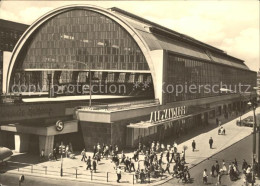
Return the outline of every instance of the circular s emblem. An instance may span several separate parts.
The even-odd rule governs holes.
[[[56,130],[58,131],[62,131],[64,128],[64,123],[60,120],[57,121],[55,127],[56,125]]]

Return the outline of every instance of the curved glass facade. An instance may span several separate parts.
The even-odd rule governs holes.
[[[24,60],[22,60],[19,66],[20,70],[37,69],[57,69],[84,70],[88,69],[97,70],[149,70],[149,68],[145,58],[140,49],[129,33],[117,23],[109,18],[99,13],[87,10],[72,10],[58,15],[43,24],[33,36],[32,41],[29,43]]]

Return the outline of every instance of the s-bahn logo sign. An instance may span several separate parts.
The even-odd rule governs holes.
[[[167,119],[173,119],[186,114],[186,107],[184,106],[180,106],[182,107],[171,108],[157,111],[151,112],[150,118],[150,122],[156,122]]]
[[[58,131],[62,131],[64,128],[64,123],[60,120],[57,121],[55,127],[56,125],[56,130]]]

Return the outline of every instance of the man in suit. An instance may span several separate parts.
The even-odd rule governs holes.
[[[192,143],[192,147],[193,153],[196,148],[196,143],[194,139]]]
[[[210,137],[209,141],[210,149],[212,149],[213,141],[212,137]]]

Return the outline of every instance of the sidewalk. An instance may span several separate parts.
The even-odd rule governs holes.
[[[222,117],[218,119],[222,122],[222,126],[225,128],[226,134],[224,135],[218,135],[218,131],[219,127],[216,127],[216,128],[205,133],[203,133],[180,144],[178,144],[178,151],[182,151],[183,146],[186,145],[188,148],[185,153],[186,158],[186,162],[189,163],[189,168],[191,168],[195,166],[199,163],[217,153],[223,150],[233,144],[237,142],[251,134],[253,132],[253,128],[251,127],[238,126],[237,127],[236,122],[239,118],[239,117],[231,120],[227,122],[225,121],[224,117]],[[249,112],[243,115],[242,115],[241,119],[243,119],[251,115],[253,115],[252,111],[249,111]],[[193,153],[191,145],[193,140],[195,140],[196,144],[196,149]],[[209,140],[211,136],[213,140],[213,149],[210,149],[209,144]],[[217,120],[213,119],[209,121],[209,125],[213,125],[216,126],[216,121]],[[260,113],[260,108],[257,108],[256,113]]]
[[[121,183],[116,183],[116,173],[113,164],[110,159],[102,159],[100,163],[97,166],[97,173],[92,173],[86,170],[86,164],[80,161],[82,156],[77,154],[76,159],[63,158],[63,169],[64,173],[62,178],[60,176],[60,171],[61,161],[49,161],[32,165],[34,166],[29,165],[38,161],[38,156],[17,154],[10,160],[13,162],[26,162],[30,164],[20,165],[19,172],[17,168],[7,171],[9,172],[21,174],[28,174],[37,176],[41,176],[58,179],[63,179],[82,181],[88,182],[118,185],[134,184],[138,184],[135,179],[133,173],[123,173],[122,176]],[[195,166],[209,157],[221,151],[251,134],[253,129],[250,127],[240,127],[236,125],[237,118],[232,120],[228,121],[223,118],[219,118],[223,124],[222,125],[226,131],[226,135],[218,135],[218,127],[216,127],[215,119],[209,121],[209,126],[206,127],[211,130],[200,134],[192,138],[189,137],[195,134],[190,133],[182,137],[189,139],[177,145],[180,153],[185,144],[188,148],[185,153],[187,165],[191,168]],[[157,185],[171,179],[171,175],[167,174],[162,178],[151,178],[151,183],[148,185]],[[211,136],[214,140],[213,149],[210,149],[208,141]],[[191,144],[194,139],[196,142],[196,151],[192,152]],[[243,115],[242,119],[253,114],[251,110],[249,112]],[[164,152],[163,163],[164,161],[163,168],[166,168],[166,158]],[[126,153],[126,156],[132,157],[134,153]],[[92,156],[92,152],[87,152],[87,156]],[[144,155],[140,155],[140,160],[144,159]],[[260,108],[257,108],[256,113],[260,113]],[[172,162],[170,169],[172,171],[173,164]],[[10,163],[10,166],[15,165],[15,163]],[[144,166],[140,163],[140,169]],[[76,176],[76,170],[77,172],[77,179]]]

